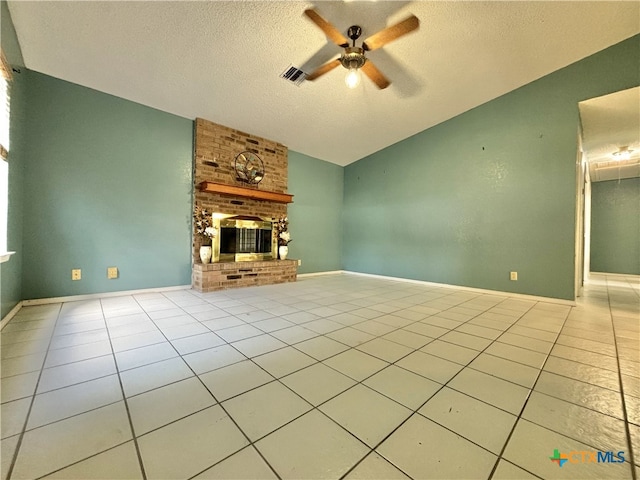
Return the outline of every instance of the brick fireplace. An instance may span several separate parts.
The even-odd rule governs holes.
[[[288,148],[279,143],[198,118],[195,124],[194,202],[212,212],[274,220],[287,213],[287,204],[292,198],[287,194]],[[297,260],[250,261],[244,262],[225,262],[202,264],[199,256],[200,240],[194,236],[192,256],[192,288],[204,292],[244,286],[262,285],[295,281],[297,274]],[[243,152],[252,152],[262,159],[265,169],[264,179],[255,187],[250,187],[237,181],[234,166],[234,157]]]

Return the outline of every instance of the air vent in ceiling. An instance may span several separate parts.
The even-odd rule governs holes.
[[[307,74],[298,68],[292,65],[291,65],[279,76],[294,84],[299,86],[306,78]]]

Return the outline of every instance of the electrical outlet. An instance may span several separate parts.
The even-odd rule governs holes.
[[[510,280],[513,281],[517,281],[518,279],[518,273],[513,271],[511,272],[510,273]]]
[[[72,280],[76,281],[77,280],[81,280],[81,269],[72,269],[71,274],[71,276]]]
[[[108,267],[107,270],[107,278],[110,279],[117,279],[119,274],[118,269],[117,267]]]
[[[302,264],[302,260],[300,259],[298,259],[298,266],[301,266]]]

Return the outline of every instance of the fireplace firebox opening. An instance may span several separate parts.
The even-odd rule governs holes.
[[[271,260],[277,258],[277,237],[274,232],[273,220],[250,216],[236,216],[221,214],[213,214],[213,222],[218,231],[218,235],[213,240],[213,249],[212,262],[227,262],[250,261]]]

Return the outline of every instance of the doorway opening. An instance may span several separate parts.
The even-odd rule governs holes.
[[[580,124],[578,158],[576,164],[576,246],[575,265],[576,277],[576,296],[580,296],[582,286],[591,273],[626,275],[640,279],[640,86],[579,102]]]

